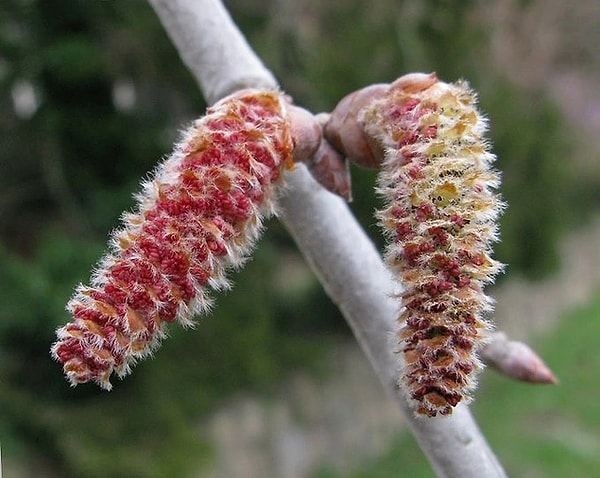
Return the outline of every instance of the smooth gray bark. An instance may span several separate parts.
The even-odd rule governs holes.
[[[429,419],[415,416],[397,383],[400,356],[394,353],[394,332],[399,303],[390,296],[398,286],[391,278],[378,252],[343,201],[325,190],[315,182],[303,165],[298,165],[286,178],[287,186],[281,197],[281,218],[328,293],[341,310],[383,384],[400,406],[415,436],[439,477],[458,478],[498,478],[506,476],[474,420],[467,406],[459,406],[451,417]],[[149,0],[158,15],[185,63],[195,76],[208,102],[213,102],[238,88],[249,87],[278,88],[275,79],[254,53],[218,0]]]

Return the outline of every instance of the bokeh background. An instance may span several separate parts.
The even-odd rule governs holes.
[[[68,321],[64,306],[76,284],[86,281],[122,211],[132,207],[139,182],[170,149],[179,131],[206,108],[201,94],[149,6],[141,0],[3,0],[0,7],[0,434],[5,477],[325,477],[435,476],[356,346],[346,323],[324,293],[282,226],[272,219],[251,263],[234,278],[234,291],[219,296],[214,314],[199,319],[196,331],[174,328],[154,360],[145,361],[109,394],[89,384],[70,389],[48,352],[56,327]],[[410,71],[434,71],[445,81],[467,78],[480,95],[481,107],[491,119],[491,137],[503,177],[502,194],[510,205],[502,219],[502,240],[495,255],[510,266],[493,291],[498,299],[498,327],[535,345],[562,380],[558,387],[531,387],[485,372],[473,411],[511,477],[600,476],[600,407],[598,382],[600,325],[600,217],[600,95],[600,7],[597,1],[521,0],[328,0],[233,0],[226,3],[244,33],[287,92],[312,111],[329,111],[346,93],[374,82],[388,82]],[[373,173],[355,168],[353,210],[377,245],[382,243],[372,213],[377,204]]]

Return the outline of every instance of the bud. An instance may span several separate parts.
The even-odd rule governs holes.
[[[481,352],[482,358],[486,364],[496,369],[496,370],[513,379],[531,383],[542,384],[557,384],[558,380],[552,371],[539,355],[526,344],[522,342],[511,340],[503,332],[495,332],[492,336],[490,342],[485,346]]]
[[[367,168],[378,169],[381,161],[382,152],[372,137],[365,134],[364,125],[360,120],[360,116],[363,110],[376,99],[383,97],[387,94],[390,85],[384,84],[374,84],[349,94],[338,103],[325,124],[323,133],[328,142],[355,164]]]
[[[263,218],[274,211],[274,185],[281,182],[281,170],[292,167],[293,143],[286,111],[286,101],[281,93],[244,90],[228,97],[207,110],[207,114],[183,134],[183,138],[172,154],[159,166],[137,196],[137,211],[123,215],[123,226],[113,234],[108,254],[101,260],[89,286],[80,286],[67,306],[74,320],[57,330],[57,339],[51,350],[53,357],[62,363],[71,385],[92,380],[108,391],[111,387],[110,378],[114,371],[120,378],[128,374],[137,360],[151,354],[165,336],[165,325],[173,322],[192,327],[192,317],[211,308],[208,290],[229,288],[226,271],[243,264],[260,232]]]

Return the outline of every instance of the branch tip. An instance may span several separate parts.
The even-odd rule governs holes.
[[[548,384],[557,385],[559,381],[552,371],[533,349],[523,342],[510,340],[503,332],[497,332],[492,335],[492,341],[482,349],[482,357],[486,364],[492,367],[501,373],[516,380],[538,384]]]

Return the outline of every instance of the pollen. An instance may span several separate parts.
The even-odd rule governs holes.
[[[446,182],[434,189],[432,197],[432,202],[440,207],[445,207],[451,204],[459,198],[459,191],[456,185],[450,182]]]

